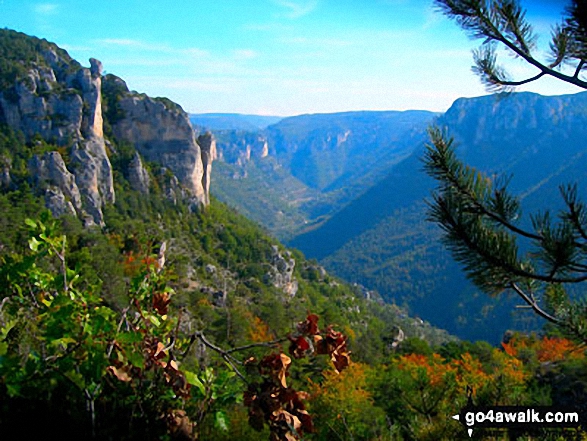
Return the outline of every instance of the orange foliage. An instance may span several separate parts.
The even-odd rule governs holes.
[[[123,267],[125,275],[132,277],[136,276],[140,270],[141,264],[140,260],[136,258],[133,251],[130,251],[124,254],[123,263]]]
[[[541,339],[534,337],[524,337],[518,336],[513,338],[507,343],[501,343],[506,354],[518,358],[522,350],[528,350],[536,354],[537,358],[540,362],[555,361],[572,358],[577,359],[584,357],[584,352],[575,344],[568,339],[556,337],[544,337]]]
[[[484,371],[483,367],[480,361],[472,356],[470,353],[464,353],[459,360],[454,360],[453,363],[458,372],[457,377],[457,382],[461,387],[472,386],[474,394],[480,389],[488,385],[493,379],[491,375]]]
[[[324,372],[324,380],[321,384],[313,382],[309,379],[311,387],[310,395],[313,406],[325,406],[331,409],[335,409],[338,414],[351,414],[354,412],[359,412],[362,407],[372,402],[371,394],[367,390],[367,371],[368,367],[358,362],[353,362],[343,371],[339,373],[335,371],[328,371]]]
[[[274,337],[272,333],[266,323],[260,318],[254,315],[251,319],[251,328],[249,331],[249,339],[253,342],[264,342],[272,340]]]
[[[502,351],[495,349],[493,353],[493,358],[499,363],[499,367],[493,375],[494,378],[500,377],[508,379],[511,383],[520,384],[524,383],[531,375],[528,371],[524,369],[524,365],[523,361]]]
[[[417,376],[419,371],[423,370],[426,374],[431,386],[435,386],[440,384],[445,381],[448,375],[456,372],[456,367],[450,364],[445,363],[445,359],[436,353],[429,357],[419,354],[410,354],[400,357],[398,361],[398,367],[403,370],[410,371],[414,378]]]
[[[541,342],[537,353],[539,361],[543,362],[546,361],[555,361],[572,358],[576,359],[581,358],[584,356],[583,352],[578,350],[578,347],[574,343],[567,339],[554,337],[552,338],[544,337]]]

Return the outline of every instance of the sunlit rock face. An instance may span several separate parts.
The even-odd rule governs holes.
[[[197,141],[200,146],[203,166],[203,171],[202,184],[205,196],[205,203],[206,205],[210,203],[210,188],[211,182],[212,162],[217,159],[217,152],[216,141],[214,137],[210,132],[206,132],[198,137]]]
[[[0,91],[0,120],[14,129],[22,131],[27,142],[35,144],[45,142],[60,146],[70,154],[67,165],[60,153],[56,152],[33,157],[30,164],[32,177],[38,191],[44,192],[48,208],[57,216],[66,213],[79,215],[88,224],[104,225],[102,210],[105,203],[113,203],[115,198],[112,169],[107,153],[103,132],[103,123],[101,107],[101,63],[94,59],[90,59],[91,68],[85,68],[55,50],[47,49],[41,53],[37,63],[33,63],[26,76],[18,80],[10,91]]]
[[[151,162],[157,162],[173,173],[187,190],[192,199],[199,204],[204,205],[208,204],[208,198],[202,182],[204,175],[204,168],[201,149],[196,140],[195,134],[187,115],[179,106],[144,96],[131,93],[126,93],[120,96],[117,103],[123,117],[112,124],[113,133],[116,139],[123,140],[134,145],[144,159]]]
[[[187,114],[176,104],[166,99],[152,98],[128,90],[123,80],[112,75],[103,76],[102,63],[92,57],[89,69],[82,66],[54,44],[39,41],[39,53],[17,65],[19,72],[12,84],[4,84],[0,92],[0,122],[24,134],[25,141],[39,152],[29,162],[31,182],[38,193],[44,195],[47,206],[55,216],[70,214],[79,216],[87,226],[95,225],[104,226],[103,206],[115,202],[112,166],[108,155],[116,155],[116,144],[111,144],[109,140],[131,143],[137,152],[129,163],[125,174],[132,188],[144,194],[148,193],[152,178],[144,164],[145,160],[159,165],[152,170],[156,174],[164,174],[170,184],[162,189],[171,199],[184,201],[195,210],[209,203],[210,178],[212,161],[216,158],[216,143],[211,135],[205,134],[200,137],[205,149],[200,148]],[[12,186],[9,163],[2,161],[0,185],[4,188]],[[109,136],[105,140],[105,127]]]

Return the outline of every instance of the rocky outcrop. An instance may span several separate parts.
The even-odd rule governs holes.
[[[223,133],[222,140],[218,141],[217,150],[218,159],[231,164],[236,164],[242,167],[252,159],[263,159],[269,155],[269,144],[267,139],[264,135],[256,133],[237,131]]]
[[[212,162],[217,159],[216,141],[214,137],[210,132],[206,132],[198,137],[197,141],[201,148],[203,171],[202,183],[204,191],[206,205],[210,203],[210,197],[209,199],[211,179]]]
[[[10,190],[14,188],[14,184],[10,173],[11,165],[11,159],[8,157],[0,156],[0,189],[6,190]]]
[[[76,182],[82,195],[84,208],[90,215],[94,223],[103,226],[104,224],[102,208],[106,203],[114,203],[115,197],[113,183],[112,168],[106,153],[104,139],[92,136],[89,140],[77,143],[72,147],[71,162],[72,170],[76,177]]]
[[[285,251],[285,256],[280,253],[278,246],[274,245],[272,248],[272,258],[270,270],[264,276],[265,283],[269,284],[283,291],[289,298],[293,298],[296,294],[298,290],[298,283],[294,276],[295,262],[289,251]]]
[[[164,98],[152,99],[144,95],[129,91],[124,81],[111,75],[102,77],[102,63],[91,57],[89,68],[84,68],[56,45],[31,37],[23,37],[23,45],[29,44],[31,56],[13,63],[17,78],[12,85],[3,77],[0,89],[0,122],[24,134],[25,142],[44,153],[53,146],[65,155],[55,152],[35,155],[30,162],[31,180],[39,193],[45,195],[48,206],[55,215],[69,213],[81,216],[87,225],[104,225],[103,206],[115,201],[112,166],[107,154],[117,154],[116,149],[105,140],[104,132],[106,119],[108,136],[132,144],[138,153],[132,158],[124,172],[132,188],[144,194],[148,193],[151,182],[143,161],[160,163],[160,171],[167,185],[162,188],[169,198],[177,202],[178,198],[188,203],[193,209],[209,203],[210,176],[212,162],[216,157],[216,144],[212,135],[206,134],[201,137],[204,148],[200,148],[187,114],[176,104]],[[10,174],[10,164],[0,163],[0,186],[5,189],[13,185]]]
[[[56,151],[47,153],[42,156],[35,155],[29,163],[33,183],[36,188],[45,192],[45,197],[48,207],[54,216],[59,216],[65,214],[82,215],[82,201],[80,192],[76,182],[76,178],[67,168],[60,153]]]
[[[70,149],[71,161],[67,166],[58,152],[34,157],[30,163],[32,179],[40,192],[45,192],[47,204],[55,216],[65,213],[84,215],[86,224],[104,225],[102,210],[105,203],[113,203],[115,198],[111,165],[107,155],[103,131],[103,123],[101,109],[101,63],[94,59],[90,59],[91,69],[84,68],[53,49],[46,49],[36,63],[32,63],[25,78],[18,80],[10,92],[0,91],[0,112],[6,124],[24,133],[27,143],[39,137],[45,141]]]
[[[148,194],[150,185],[150,178],[148,173],[143,164],[139,154],[136,152],[134,156],[130,162],[128,166],[127,174],[127,178],[132,189],[136,190],[143,194]]]

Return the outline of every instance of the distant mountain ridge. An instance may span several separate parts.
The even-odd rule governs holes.
[[[488,96],[458,99],[446,113],[417,112],[348,112],[336,114],[301,115],[284,119],[264,130],[251,132],[218,131],[220,161],[214,178],[216,191],[220,198],[262,224],[310,257],[315,258],[341,277],[379,291],[386,300],[407,306],[413,312],[465,338],[499,340],[508,327],[537,326],[533,317],[512,316],[513,303],[499,299],[490,299],[467,282],[459,267],[439,241],[440,235],[436,226],[426,221],[426,204],[435,183],[423,173],[421,160],[427,141],[426,128],[432,123],[445,127],[459,145],[458,152],[465,162],[491,175],[511,176],[511,190],[519,194],[526,214],[560,206],[559,185],[576,181],[580,188],[586,189],[587,93],[552,97],[529,93],[516,93],[506,97]],[[520,317],[529,322],[520,326]],[[528,215],[520,222],[530,223]]]
[[[235,130],[252,131],[261,130],[280,121],[284,117],[274,116],[270,116],[230,113],[205,113],[203,114],[190,114],[190,120],[194,126],[203,130]]]
[[[252,132],[240,131],[215,131],[219,159],[213,192],[223,201],[237,207],[259,222],[267,226],[281,238],[286,238],[296,231],[322,222],[384,177],[388,168],[410,154],[418,139],[423,139],[426,127],[437,114],[425,111],[362,111],[327,114],[302,115],[286,118],[264,130]]]

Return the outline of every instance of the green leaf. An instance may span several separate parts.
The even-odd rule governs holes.
[[[157,317],[153,315],[149,315],[148,317],[152,324],[156,326],[156,327],[160,327],[161,323],[160,319]]]
[[[203,384],[195,373],[188,371],[184,370],[183,372],[188,383],[189,384],[198,388],[198,389],[204,397],[206,393],[206,391],[205,387]]]
[[[124,332],[120,334],[116,337],[116,340],[120,343],[137,343],[142,341],[143,337],[141,333],[133,331],[128,331],[130,332]]]
[[[29,248],[33,251],[38,251],[38,246],[39,248],[40,242],[34,237],[29,240]]]
[[[66,373],[65,376],[74,384],[81,390],[84,390],[86,386],[86,380],[82,374],[73,370],[71,371]]]
[[[26,224],[32,228],[35,229],[37,228],[37,225],[35,221],[29,218],[26,218],[25,220],[25,224]]]
[[[15,319],[7,321],[4,327],[0,329],[0,338],[1,340],[5,340],[8,334],[14,327],[18,323],[17,319]]]
[[[227,432],[229,428],[228,427],[229,420],[225,412],[223,411],[217,411],[215,415],[215,426],[221,430],[225,432]]]
[[[128,353],[127,357],[129,362],[134,366],[143,369],[144,367],[144,362],[145,362],[143,354],[139,352],[132,351]]]
[[[76,340],[72,338],[68,337],[64,337],[62,338],[56,339],[49,342],[49,346],[61,347],[63,349],[67,349],[67,346],[72,343],[76,343]]]
[[[13,384],[7,383],[6,386],[7,392],[10,397],[15,397],[19,395],[20,393],[20,386],[17,384]]]

